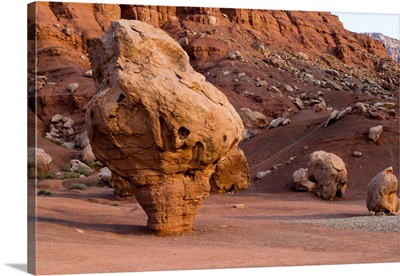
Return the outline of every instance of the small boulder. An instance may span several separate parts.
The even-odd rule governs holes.
[[[367,196],[366,205],[369,211],[374,213],[378,213],[393,214],[399,212],[399,199],[396,194],[398,190],[398,181],[396,177],[393,173],[393,168],[389,167],[376,175],[368,184],[368,192]]]
[[[244,125],[251,128],[265,128],[268,124],[268,119],[261,113],[257,111],[252,111],[251,109],[247,108],[241,108],[238,112],[238,113],[242,120]]]
[[[87,131],[85,131],[79,135],[76,136],[75,141],[75,146],[78,148],[84,149],[86,146],[90,144]]]
[[[108,182],[110,182],[112,177],[112,173],[110,169],[107,167],[103,167],[103,169],[102,167],[97,175],[97,179],[101,181]]]
[[[82,159],[86,164],[90,164],[95,162],[96,160],[96,158],[94,154],[93,153],[91,145],[89,144],[83,149],[82,154]]]
[[[93,76],[93,70],[89,70],[85,72],[84,76],[88,78],[92,78]]]
[[[61,121],[63,117],[62,115],[58,114],[57,114],[53,116],[51,120],[51,123],[57,123]]]
[[[283,123],[285,119],[281,117],[279,117],[271,121],[268,127],[268,129],[272,128],[276,128],[277,127]]]
[[[383,131],[383,126],[379,125],[375,127],[371,127],[369,131],[369,139],[373,140],[375,142],[379,140]]]
[[[293,180],[294,188],[299,191],[311,191],[316,187],[316,183],[313,182],[308,179],[308,169],[301,168],[293,173]]]
[[[73,142],[65,142],[61,145],[64,147],[69,149],[73,149],[75,147],[75,143]]]
[[[82,162],[78,160],[75,159],[70,161],[71,167],[70,171],[72,172],[76,172],[81,173],[82,171],[86,171],[92,173],[95,171],[89,167],[89,166]]]
[[[72,83],[67,86],[67,90],[70,92],[74,92],[78,90],[79,86],[77,83]]]
[[[292,101],[301,111],[304,107],[304,104],[300,98],[297,97],[293,99]]]
[[[28,148],[28,178],[31,179],[42,176],[48,172],[50,171],[52,160],[51,156],[46,153],[43,149],[39,148]]]
[[[268,171],[261,171],[256,174],[256,178],[258,179],[262,179],[267,175],[271,173],[271,170],[266,170]]]
[[[315,151],[310,155],[308,168],[309,180],[316,183],[315,193],[322,198],[327,200],[331,200],[335,197],[342,197],[345,193],[347,182],[347,172],[344,161],[338,156],[334,154],[323,151]]]
[[[225,193],[237,191],[244,190],[248,188],[248,184],[250,177],[250,170],[244,153],[241,149],[237,147],[238,148],[231,150],[225,158],[220,160],[217,164],[214,173],[210,176],[211,191],[217,193]]]
[[[284,87],[286,91],[291,92],[295,91],[294,90],[290,85],[285,85]]]

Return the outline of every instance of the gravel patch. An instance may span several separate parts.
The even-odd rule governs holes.
[[[306,224],[331,227],[338,229],[352,230],[373,232],[398,233],[400,232],[400,216],[363,216],[359,217],[342,218],[328,219],[299,220],[298,220],[287,223],[302,224]]]

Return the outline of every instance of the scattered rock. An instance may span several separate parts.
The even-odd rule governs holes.
[[[85,131],[75,137],[75,146],[78,148],[83,149],[87,147],[90,143],[88,136],[87,131]]]
[[[73,142],[66,142],[62,143],[62,146],[69,149],[74,149],[75,145],[75,143]]]
[[[362,153],[358,151],[353,151],[352,154],[352,156],[357,157],[361,157],[362,155]]]
[[[27,158],[28,162],[28,178],[31,179],[38,177],[42,177],[43,176],[50,171],[52,160],[51,156],[46,153],[43,149],[39,148],[28,148],[28,154]]]
[[[381,212],[385,214],[393,214],[399,212],[399,199],[396,194],[398,190],[398,181],[396,177],[393,173],[393,168],[389,167],[376,175],[368,184],[368,191],[366,203],[367,208],[371,212],[377,213]]]
[[[295,91],[294,90],[290,85],[285,85],[284,87],[286,91],[291,92]]]
[[[75,121],[72,119],[68,117],[62,119],[64,123],[63,126],[63,128],[71,128],[75,125]]]
[[[71,36],[74,32],[74,30],[70,28],[63,28],[62,31],[66,36]]]
[[[85,72],[84,76],[88,78],[92,78],[93,76],[93,70],[89,70]]]
[[[335,196],[342,197],[345,193],[347,182],[347,171],[344,163],[342,159],[338,156],[332,153],[328,153],[324,151],[314,151],[310,156],[308,168],[309,180],[317,184],[316,189],[314,190],[316,194],[324,199],[328,200],[332,200]]]
[[[369,139],[370,139],[375,142],[379,140],[382,134],[383,130],[383,126],[379,125],[378,126],[372,127],[370,128],[369,133]]]
[[[97,175],[97,179],[101,181],[108,182],[110,182],[112,177],[112,172],[110,171],[108,167],[103,167],[103,169],[102,167]]]
[[[238,112],[238,113],[242,120],[244,125],[251,128],[264,128],[268,125],[268,121],[266,117],[261,113],[257,111],[252,111],[251,109],[247,108],[241,108]]]
[[[63,116],[59,114],[57,114],[53,116],[51,120],[51,123],[54,123],[52,124],[60,122],[62,120]]]
[[[271,170],[266,170],[268,171],[261,171],[256,174],[256,178],[259,179],[263,179],[264,177],[272,172]]]
[[[78,90],[79,86],[77,83],[72,83],[67,86],[67,90],[70,92],[74,92]]]
[[[243,204],[235,204],[231,206],[234,208],[239,209],[245,209],[245,205]]]
[[[257,131],[255,130],[250,130],[246,128],[245,127],[242,137],[242,141],[244,141],[248,140],[253,137],[257,134]]]
[[[275,128],[282,124],[285,120],[284,118],[280,117],[277,118],[271,121],[268,127],[268,129],[273,128]]]
[[[311,191],[315,189],[316,185],[317,184],[313,182],[308,179],[308,169],[301,168],[293,173],[293,180],[294,188],[299,191]]]
[[[242,57],[242,55],[240,51],[232,51],[234,52],[229,52],[228,55],[228,59],[234,60],[239,59],[243,58]]]
[[[292,101],[301,111],[304,107],[304,105],[301,99],[297,97],[295,99],[294,97]]]
[[[79,173],[83,170],[87,171],[91,173],[92,173],[95,171],[89,167],[89,166],[84,163],[78,160],[74,159],[70,161],[71,166],[70,171],[73,172],[79,172]]]

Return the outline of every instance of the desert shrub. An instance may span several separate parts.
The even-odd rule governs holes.
[[[42,174],[38,174],[37,177],[39,179],[54,179],[55,177],[55,173],[53,171],[49,171],[47,172]]]
[[[68,172],[70,171],[71,167],[71,166],[70,162],[67,162],[63,164],[63,166],[62,170]]]
[[[88,176],[92,175],[93,172],[90,170],[82,166],[80,166],[75,172],[83,175]]]
[[[79,190],[83,190],[87,189],[87,186],[85,184],[75,183],[73,184],[71,184],[68,188],[68,190],[79,189]]]
[[[52,194],[51,191],[47,190],[40,190],[36,193],[39,195],[47,195],[45,196],[50,195]]]
[[[65,172],[61,175],[61,179],[65,180],[64,179],[78,178],[80,177],[80,173],[74,172]]]

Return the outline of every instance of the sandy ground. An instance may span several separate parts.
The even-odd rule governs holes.
[[[355,217],[368,215],[364,200],[343,199],[332,201],[324,201],[308,193],[285,192],[279,194],[240,192],[230,195],[210,195],[201,207],[195,221],[192,233],[175,236],[156,236],[146,231],[146,215],[135,199],[117,200],[109,188],[91,187],[83,191],[60,189],[54,190],[52,196],[37,196],[37,274],[101,273],[231,268],[236,268],[333,264],[378,263],[399,262],[399,233],[383,233],[336,229],[323,226],[291,223],[298,220]]]

